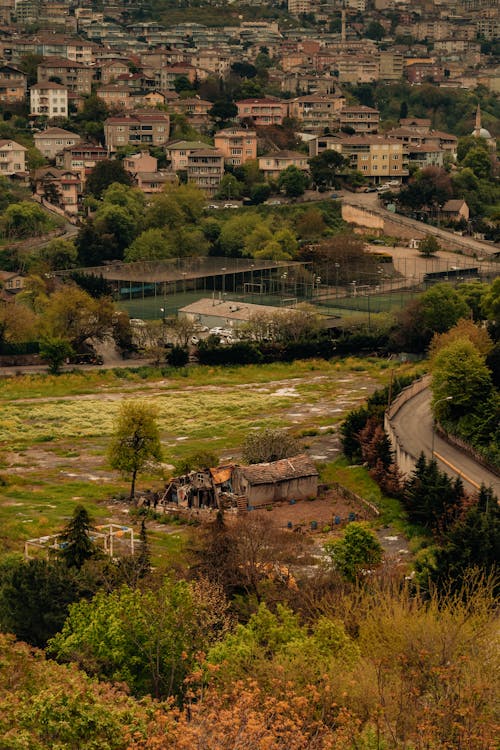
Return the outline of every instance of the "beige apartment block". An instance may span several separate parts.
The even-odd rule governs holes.
[[[296,98],[290,101],[288,111],[290,117],[299,121],[301,130],[305,132],[318,133],[322,132],[327,128],[332,129],[338,126],[339,120],[339,114],[345,105],[345,97],[341,94],[333,94],[331,95],[308,95]]]
[[[0,64],[0,102],[8,104],[17,103],[22,103],[26,100],[27,84],[27,77],[25,73],[14,66],[7,64]]]
[[[256,132],[247,129],[235,128],[227,128],[215,134],[214,139],[215,147],[223,154],[225,163],[235,166],[239,166],[249,161],[257,158],[257,137]]]
[[[188,182],[195,185],[200,189],[210,196],[214,195],[218,189],[224,173],[224,157],[222,153],[215,149],[206,148],[197,150],[191,152],[188,157],[187,174]]]
[[[54,127],[45,130],[34,135],[34,142],[36,147],[42,154],[46,158],[50,160],[54,160],[57,154],[67,147],[75,145],[81,141],[81,137],[76,133],[60,128]]]
[[[107,148],[112,151],[129,144],[133,145],[162,146],[168,141],[170,124],[170,119],[168,114],[164,112],[138,112],[110,117],[104,122],[105,143]]]
[[[48,83],[58,78],[57,82],[66,87],[69,91],[88,96],[91,92],[94,72],[92,68],[86,64],[59,57],[46,58],[37,66],[37,77],[38,83]]]
[[[287,114],[287,103],[281,100],[269,98],[262,98],[258,99],[247,99],[236,102],[239,120],[249,120],[253,122],[255,126],[264,126],[283,125],[283,120]]]
[[[274,180],[279,178],[282,172],[284,172],[288,167],[293,166],[300,170],[305,171],[309,170],[308,158],[305,154],[298,152],[284,150],[268,154],[259,157],[259,168],[263,173],[266,180]]]
[[[196,151],[211,149],[212,147],[201,141],[190,141],[180,140],[167,144],[165,148],[167,159],[169,159],[172,171],[176,172],[181,171],[186,171],[188,167],[188,161],[190,154]]]
[[[356,134],[373,134],[378,132],[380,117],[379,110],[362,105],[345,107],[341,109],[339,115],[340,127],[352,127]]]
[[[26,166],[25,157],[27,150],[25,147],[10,139],[0,139],[0,175],[9,176],[18,173],[26,172]]]

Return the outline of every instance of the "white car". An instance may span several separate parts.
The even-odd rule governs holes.
[[[225,209],[235,209],[239,208],[238,204],[231,203],[227,203],[222,207]]]
[[[218,204],[209,204],[206,209],[215,210],[220,208]]]

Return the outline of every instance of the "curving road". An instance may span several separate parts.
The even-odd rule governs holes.
[[[462,476],[466,490],[475,492],[481,484],[492,487],[497,497],[500,497],[500,477],[494,474],[476,462],[474,459],[448,443],[435,434],[433,446],[433,422],[430,407],[430,392],[426,389],[412,398],[402,406],[392,420],[392,424],[403,446],[408,452],[417,457],[423,451],[427,458],[431,457],[433,447],[439,468],[454,479],[458,475]]]

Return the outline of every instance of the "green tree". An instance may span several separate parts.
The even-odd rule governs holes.
[[[335,569],[346,579],[353,582],[363,575],[365,570],[378,566],[382,559],[382,548],[375,534],[364,523],[352,522],[347,527],[342,538],[336,541],[328,542],[325,546],[325,551],[330,558]]]
[[[163,230],[157,228],[153,228],[144,231],[134,240],[125,252],[124,258],[126,262],[145,261],[163,259],[170,256],[170,246],[167,242]]]
[[[420,254],[425,257],[429,257],[434,255],[441,249],[438,241],[434,236],[429,234],[424,237],[420,242],[418,249]]]
[[[6,208],[0,220],[0,230],[4,236],[8,238],[19,239],[41,235],[49,229],[53,227],[53,221],[46,211],[37,204],[27,201],[23,201],[19,203],[13,203]]]
[[[440,401],[439,412],[436,416],[441,419],[450,419],[457,422],[460,418],[475,413],[479,406],[490,399],[493,387],[491,379],[491,374],[485,363],[485,359],[469,339],[457,339],[438,351],[433,361],[432,370],[433,378],[432,382],[433,398],[433,403]],[[441,400],[445,398],[450,398],[449,402]]]
[[[61,239],[55,239],[40,248],[35,258],[37,258],[51,270],[53,271],[72,268],[76,266],[78,255],[77,250],[74,243],[70,241]]]
[[[326,188],[335,186],[337,176],[346,164],[344,157],[339,153],[332,149],[327,149],[309,160],[309,165],[313,182],[318,187]]]
[[[243,186],[236,178],[233,174],[225,174],[220,183],[216,196],[217,198],[228,199],[237,199],[241,197]]]
[[[217,122],[218,127],[223,127],[228,122],[235,118],[238,111],[236,105],[231,101],[227,99],[217,99],[208,113],[210,117]]]
[[[132,179],[129,173],[125,170],[121,161],[105,159],[97,162],[87,178],[86,185],[86,192],[96,198],[100,198],[110,185],[114,183],[118,183],[129,186],[132,186]]]
[[[384,38],[386,33],[384,27],[377,21],[370,21],[365,31],[365,36],[369,39],[379,41]]]
[[[114,259],[122,259],[125,250],[133,241],[139,230],[138,221],[130,211],[125,207],[111,203],[103,202],[95,214],[94,219],[94,226],[96,231],[102,238],[106,237],[110,247],[108,251],[108,257],[110,256]]]
[[[268,428],[259,432],[255,432],[248,435],[245,439],[242,452],[244,461],[250,464],[254,464],[267,462],[271,462],[296,455],[300,452],[300,446],[297,440],[285,430]]]
[[[284,170],[280,175],[278,182],[279,188],[284,190],[285,194],[289,197],[294,198],[303,195],[309,183],[309,176],[303,171],[292,165]]]
[[[38,647],[43,648],[52,636],[61,629],[67,614],[68,608],[79,596],[79,588],[74,571],[69,571],[65,565],[53,560],[33,559],[29,561],[6,559],[0,564],[0,631],[13,633],[19,639]]]
[[[52,639],[48,651],[60,661],[76,661],[89,673],[99,677],[127,683],[133,694],[140,696],[150,693],[156,698],[182,695],[185,679],[194,665],[197,656],[225,634],[229,623],[226,603],[218,590],[207,582],[203,584],[189,584],[184,581],[175,582],[165,577],[161,586],[143,591],[125,586],[110,594],[99,592],[90,602],[82,601],[73,605],[61,632]]]
[[[462,163],[464,167],[470,168],[476,177],[480,179],[490,179],[492,172],[492,163],[489,154],[481,147],[477,147],[469,150]]]
[[[54,336],[44,336],[40,341],[40,346],[39,351],[41,359],[48,363],[50,373],[56,375],[60,373],[61,367],[66,360],[75,353],[70,343],[66,338]]]
[[[65,527],[59,537],[60,545],[59,556],[69,568],[73,567],[79,570],[86,561],[97,554],[97,549],[91,538],[92,528],[92,521],[85,507],[81,505],[77,505],[74,510],[72,518]]]
[[[102,338],[111,327],[114,310],[113,302],[108,298],[93,299],[88,293],[76,286],[68,284],[52,294],[46,303],[42,314],[41,325],[44,334],[49,337],[63,339],[69,342],[77,350],[87,338]]]
[[[158,427],[153,410],[147,404],[140,402],[126,401],[121,405],[116,422],[113,436],[109,447],[108,454],[111,466],[126,475],[131,475],[130,501],[134,500],[137,474],[152,460],[160,461],[162,454]]]

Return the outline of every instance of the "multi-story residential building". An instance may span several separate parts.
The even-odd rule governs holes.
[[[225,163],[234,166],[238,166],[257,158],[257,139],[256,132],[247,129],[235,128],[230,128],[217,132],[214,137],[215,147],[223,154]]]
[[[335,90],[337,79],[329,74],[322,75],[310,70],[306,68],[297,68],[281,76],[280,85],[282,91],[298,95],[307,95],[311,94],[318,95],[327,95],[332,94]]]
[[[10,139],[0,139],[0,175],[8,176],[27,171],[25,157],[27,150],[25,147]]]
[[[112,151],[129,144],[134,145],[161,146],[167,143],[169,135],[170,121],[169,115],[164,112],[137,112],[133,114],[127,114],[108,118],[104,123],[105,143],[107,148]]]
[[[430,166],[443,168],[444,162],[445,151],[438,146],[421,144],[419,145],[407,145],[406,148],[408,155],[409,165],[422,169]]]
[[[170,101],[169,108],[173,112],[185,115],[189,120],[190,124],[196,129],[203,130],[207,128],[211,121],[209,113],[213,106],[212,102],[204,100],[197,96],[193,97],[179,98]]]
[[[379,79],[385,81],[394,81],[402,79],[404,74],[404,57],[402,52],[389,49],[387,50],[381,50],[379,54]]]
[[[97,96],[104,101],[108,108],[112,110],[129,110],[133,108],[132,97],[132,90],[128,85],[110,84],[100,86],[96,92]]]
[[[267,154],[259,157],[259,168],[263,173],[266,180],[274,180],[279,178],[280,176],[288,167],[293,166],[300,170],[305,171],[309,171],[308,159],[307,155],[299,152],[285,150]]]
[[[0,25],[9,26],[11,25],[15,16],[15,0],[0,0]]]
[[[176,63],[165,67],[160,68],[160,90],[164,92],[167,91],[174,90],[176,80],[180,77],[185,77],[192,83],[194,83],[196,76],[196,69],[193,65],[186,63]]]
[[[340,83],[371,83],[378,80],[379,76],[379,61],[378,56],[364,56],[360,54],[341,54],[336,58],[335,67],[338,73],[338,79]]]
[[[430,60],[424,60],[416,61],[407,65],[405,69],[405,74],[408,81],[412,84],[418,85],[426,81],[433,81],[438,82],[443,79],[443,70],[442,65],[433,60],[429,59]]]
[[[310,155],[314,156],[328,149],[335,150],[349,160],[350,167],[356,170],[376,183],[383,181],[390,177],[402,178],[408,176],[407,153],[403,143],[378,135],[352,136],[320,136],[310,143]]]
[[[100,80],[102,85],[107,85],[114,82],[122,75],[129,73],[129,66],[125,60],[115,58],[113,59],[108,59],[101,62],[99,66],[100,74]]]
[[[196,69],[220,76],[225,76],[229,70],[231,63],[231,55],[218,47],[217,49],[201,49],[191,56],[191,63]]]
[[[175,172],[187,170],[188,164],[188,159],[191,153],[195,151],[210,149],[211,147],[205,143],[200,141],[189,141],[182,140],[178,141],[175,141],[166,145],[165,150],[167,158],[170,162],[170,168]]]
[[[58,169],[54,167],[37,169],[34,174],[35,196],[40,202],[47,202],[62,210],[65,213],[69,215],[77,215],[79,207],[79,200],[82,194],[82,183],[79,173],[66,169]]]
[[[23,71],[19,70],[14,66],[6,64],[0,64],[0,102],[6,104],[21,103],[25,102],[27,89],[27,76]]]
[[[378,132],[380,118],[380,114],[378,110],[373,108],[362,105],[343,107],[339,114],[340,128],[348,127],[353,129],[356,134],[373,134]]]
[[[262,98],[258,99],[247,99],[236,102],[239,120],[249,120],[256,126],[261,127],[277,125],[282,125],[283,121],[287,114],[287,103],[279,99],[267,98]]]
[[[34,142],[36,147],[44,157],[50,160],[54,160],[57,154],[67,147],[75,145],[81,141],[81,137],[76,133],[60,128],[54,127],[45,130],[34,135]]]
[[[60,117],[64,118],[68,116],[68,91],[65,86],[52,82],[34,84],[30,89],[30,115],[38,117],[44,116],[50,119]]]
[[[206,148],[195,150],[190,153],[187,160],[187,174],[188,182],[194,184],[208,195],[214,195],[218,189],[224,173],[224,157],[222,153],[215,149]]]
[[[323,132],[326,128],[331,129],[338,127],[339,121],[339,113],[343,108],[345,104],[345,97],[341,94],[333,94],[328,96],[314,95],[309,95],[296,98],[290,101],[288,111],[289,117],[293,118],[299,121],[299,127],[303,132],[318,133]]]
[[[125,157],[122,162],[124,169],[133,175],[137,174],[139,172],[147,172],[151,173],[157,171],[157,166],[158,160],[147,152],[141,152]]]
[[[62,58],[53,57],[44,59],[37,67],[37,77],[38,83],[46,83],[56,81],[67,88],[69,91],[78,93],[84,95],[89,95],[91,92],[94,72],[92,68],[85,64]]]
[[[298,16],[302,14],[306,14],[311,12],[314,6],[310,0],[288,0],[287,5],[288,11],[290,15]]]
[[[84,185],[88,175],[95,166],[97,162],[105,160],[109,158],[108,151],[101,146],[88,143],[78,143],[73,146],[69,146],[57,155],[56,160],[56,166],[76,173]]]
[[[428,128],[425,130],[423,126],[415,128],[410,126],[397,128],[390,130],[385,135],[389,138],[399,140],[409,148],[416,146],[423,147],[435,147],[450,154],[452,158],[456,158],[456,153],[458,141],[457,136],[440,131],[435,131]]]

